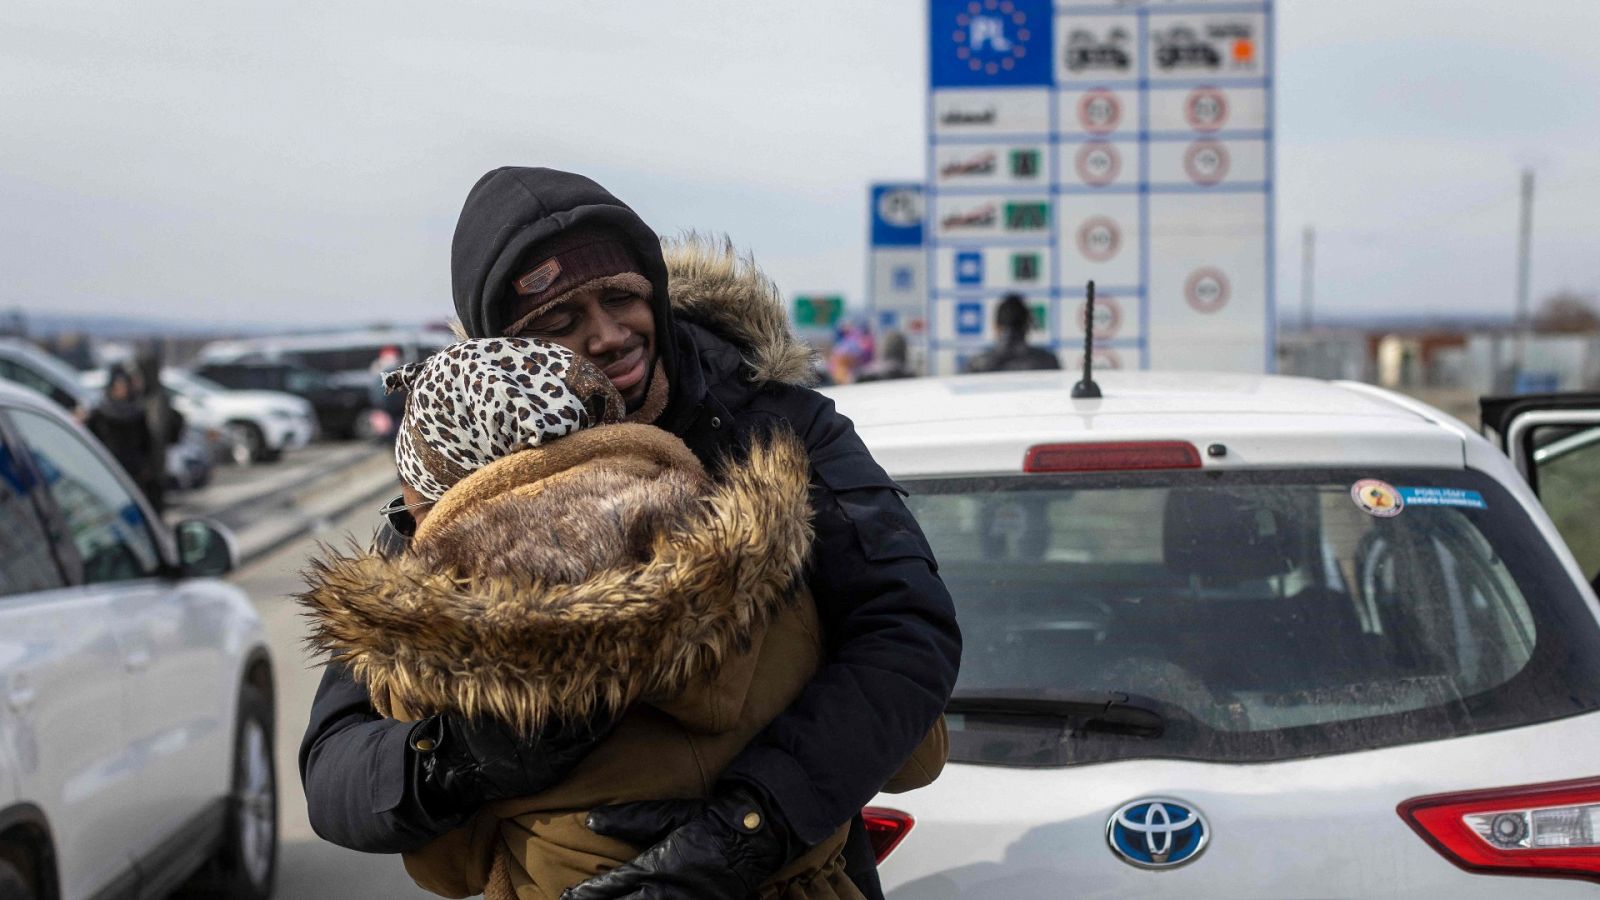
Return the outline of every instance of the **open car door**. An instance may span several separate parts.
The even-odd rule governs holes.
[[[1480,400],[1481,419],[1486,436],[1498,443],[1533,489],[1590,580],[1600,592],[1600,393],[1568,393],[1486,398]]]

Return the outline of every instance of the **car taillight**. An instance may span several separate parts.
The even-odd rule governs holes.
[[[1025,454],[1023,470],[1028,473],[1173,469],[1201,468],[1202,463],[1200,453],[1192,443],[1180,441],[1146,441],[1136,442],[1045,444],[1032,447]]]
[[[1464,869],[1480,873],[1577,878],[1600,882],[1600,778],[1506,788],[1425,796],[1400,803],[1398,813],[1443,856]]]
[[[879,807],[866,807],[862,814],[867,834],[874,853],[876,863],[881,864],[906,836],[914,825],[914,819],[910,814],[896,810]]]

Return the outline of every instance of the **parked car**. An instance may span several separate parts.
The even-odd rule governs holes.
[[[321,373],[331,385],[354,390],[366,389],[374,411],[358,423],[360,431],[377,436],[391,435],[403,412],[404,394],[386,394],[380,382],[383,372],[421,360],[453,340],[447,331],[428,329],[389,329],[385,328],[303,335],[275,336],[215,342],[202,349],[198,363],[209,366],[220,363],[279,363],[302,367]]]
[[[373,412],[381,407],[381,399],[374,384],[337,383],[322,373],[295,364],[284,362],[197,362],[190,371],[207,381],[235,391],[266,391],[292,394],[306,401],[314,412],[319,433],[335,439],[366,439],[379,435]]]
[[[271,893],[277,846],[277,799],[272,753],[274,709],[271,664],[262,624],[243,592],[218,579],[236,563],[231,535],[204,520],[187,520],[170,529],[161,522],[106,451],[68,415],[33,393],[0,383],[0,775],[0,894],[9,900],[78,900],[93,897],[161,897],[181,886],[217,898],[267,898]]]
[[[317,435],[316,409],[306,400],[286,392],[275,391],[233,390],[183,369],[169,368],[162,371],[163,384],[173,393],[175,404],[182,404],[180,411],[189,407],[204,409],[208,415],[221,419],[232,437],[237,451],[236,462],[258,462],[278,460],[285,452],[303,448]]]
[[[1018,373],[915,380],[827,389],[887,471],[906,491],[955,600],[965,639],[961,674],[948,710],[951,761],[936,784],[908,795],[882,795],[868,817],[890,900],[969,897],[1415,897],[1588,896],[1600,871],[1600,782],[1582,750],[1600,743],[1600,625],[1589,581],[1511,459],[1470,428],[1425,405],[1369,386],[1288,378],[1112,372],[1100,378],[1104,399],[1073,399],[1071,374]],[[1528,411],[1500,425],[1515,451],[1531,422]],[[1573,429],[1575,412],[1540,410],[1539,427]]]
[[[106,378],[106,372],[82,373],[28,342],[0,337],[0,380],[16,383],[47,396],[60,407],[81,418],[98,400]],[[213,474],[217,447],[227,439],[224,433],[209,427],[203,416],[190,420],[186,414],[184,430],[177,441],[169,446],[164,461],[166,479],[170,488],[193,489],[208,484]]]
[[[80,386],[77,370],[31,343],[15,338],[0,337],[0,379],[27,387],[47,397],[64,409],[74,413],[86,414],[96,395]]]

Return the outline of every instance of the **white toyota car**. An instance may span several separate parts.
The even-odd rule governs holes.
[[[270,660],[261,622],[243,592],[218,579],[235,561],[231,537],[200,519],[169,528],[153,513],[109,454],[63,411],[35,392],[0,383],[0,897],[4,900],[81,900],[106,897],[162,897],[183,885],[187,896],[265,900],[271,893],[277,848],[276,789],[272,766],[273,700]]]
[[[1270,377],[1136,373],[1102,375],[1103,399],[1072,399],[1069,373],[1021,373],[887,382],[829,390],[878,459],[906,490],[956,602],[966,648],[950,713],[951,761],[938,782],[913,794],[880,796],[869,816],[889,900],[1193,897],[1592,897],[1600,871],[1600,616],[1588,578],[1517,467],[1565,466],[1552,506],[1589,498],[1588,513],[1570,516],[1574,547],[1600,529],[1588,484],[1600,482],[1600,415],[1575,409],[1485,407],[1520,461],[1435,409],[1365,385]]]

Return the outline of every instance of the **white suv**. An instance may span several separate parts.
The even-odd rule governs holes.
[[[45,900],[114,896],[160,896],[185,883],[201,896],[259,898],[269,897],[276,856],[276,788],[272,768],[273,700],[270,661],[261,622],[241,590],[216,579],[235,564],[231,537],[200,519],[165,529],[105,450],[67,415],[33,392],[0,383],[0,897]]]
[[[1104,399],[1072,399],[1068,374],[1020,373],[880,383],[829,390],[883,466],[903,485],[957,604],[965,654],[948,717],[952,758],[939,781],[917,793],[883,796],[869,817],[889,898],[1227,897],[1240,898],[1589,896],[1600,877],[1600,780],[1590,755],[1600,742],[1600,612],[1587,578],[1527,484],[1501,450],[1444,413],[1368,386],[1285,378],[1109,372],[1100,381]],[[1564,492],[1600,482],[1600,442],[1582,437],[1600,418],[1543,411],[1550,440],[1528,439],[1527,428],[1499,422],[1534,463],[1562,463]]]
[[[241,463],[278,460],[283,453],[306,446],[316,435],[316,419],[310,404],[298,396],[281,391],[231,390],[184,369],[166,367],[161,370],[162,384],[172,397],[174,407],[187,418],[218,424],[227,430],[232,442],[235,461]],[[108,373],[104,368],[83,373],[78,377],[83,386],[96,392],[103,391]]]

